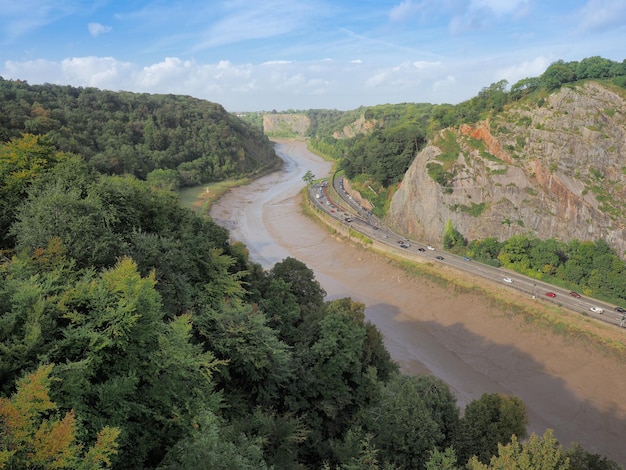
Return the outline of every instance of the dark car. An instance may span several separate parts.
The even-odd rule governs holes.
[[[552,298],[556,297],[556,293],[552,292],[546,292],[546,294],[545,295]]]
[[[434,257],[439,260],[444,260],[444,257],[439,255],[439,256]]]
[[[626,313],[626,309],[623,308],[618,306],[619,307],[615,307],[615,311],[619,312],[620,313]]]
[[[419,246],[418,251],[423,252],[425,251],[425,249],[421,247],[420,248]]]
[[[569,295],[573,297],[578,299],[581,298],[581,295],[578,293],[574,291],[570,291],[572,292],[569,292]]]

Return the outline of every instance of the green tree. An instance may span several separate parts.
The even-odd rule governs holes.
[[[18,381],[16,391],[11,398],[0,398],[0,468],[63,469],[94,470],[111,466],[110,457],[117,453],[117,439],[120,433],[119,428],[105,427],[99,431],[96,442],[84,453],[82,449],[83,445],[79,440],[78,423],[73,410],[66,412],[62,417],[55,403],[50,400],[49,393],[53,364],[41,366],[35,372],[27,375]]]
[[[217,404],[212,391],[211,374],[217,364],[212,356],[191,343],[189,318],[181,317],[172,322],[164,323],[159,294],[155,289],[155,275],[143,278],[132,260],[124,258],[114,267],[99,274],[87,272],[64,292],[59,303],[67,320],[62,337],[47,354],[58,363],[56,374],[61,380],[55,390],[57,401],[63,404],[72,404],[83,418],[90,433],[103,422],[122,429],[117,468],[139,468],[156,465],[171,446],[188,434],[201,410]]]
[[[330,313],[321,320],[318,339],[311,345],[308,358],[313,386],[303,392],[312,406],[319,420],[314,427],[322,431],[324,439],[339,436],[345,430],[353,415],[364,403],[367,399],[368,388],[371,378],[366,376],[362,361],[365,330],[344,313]]]
[[[443,244],[444,248],[458,254],[463,252],[466,244],[466,241],[461,233],[456,229],[454,227],[451,220],[447,220],[443,236]]]
[[[547,87],[549,91],[557,90],[563,84],[575,81],[576,77],[575,71],[573,70],[574,66],[572,64],[568,64],[561,60],[558,60],[550,65],[541,76],[541,81],[543,85]]]
[[[456,455],[452,447],[447,447],[443,452],[438,449],[434,449],[430,452],[428,461],[426,462],[425,469],[428,470],[459,470],[459,467],[457,465],[457,460]]]
[[[179,189],[180,183],[178,174],[175,170],[169,169],[156,169],[147,174],[147,182],[153,187],[160,189],[171,191]]]
[[[291,257],[287,257],[282,261],[275,264],[268,273],[269,279],[281,279],[289,284],[290,291],[295,297],[302,311],[302,315],[305,317],[321,311],[326,293],[314,276],[313,271],[300,261]]]
[[[312,184],[315,178],[315,176],[312,172],[311,170],[307,170],[307,172],[303,175],[302,180],[309,186]]]
[[[572,443],[565,453],[564,455],[569,459],[569,470],[621,470],[624,468],[615,462],[608,459],[604,456],[586,451],[579,443]]]
[[[112,265],[119,252],[120,240],[110,229],[108,218],[110,214],[103,205],[101,200],[95,196],[85,195],[80,188],[70,188],[63,182],[59,182],[31,195],[26,204],[22,206],[17,215],[17,219],[11,230],[17,241],[17,249],[32,251],[46,247],[50,239],[57,238],[61,240],[68,256],[75,260],[82,267],[93,266],[100,267]]]
[[[214,413],[206,412],[200,416],[189,437],[178,442],[167,454],[157,468],[159,470],[195,470],[201,468],[208,468],[218,470],[264,470],[268,467],[264,461],[260,439],[250,439],[243,435],[231,436],[228,427]]]
[[[217,310],[207,309],[194,317],[194,325],[197,331],[196,335],[202,342],[205,348],[211,351],[222,362],[218,370],[217,381],[220,389],[224,392],[226,401],[229,405],[229,413],[240,418],[252,412],[257,406],[265,408],[278,403],[282,392],[291,376],[290,366],[291,356],[286,345],[278,339],[275,331],[268,327],[265,315],[253,306],[244,305]]]
[[[498,444],[498,452],[490,460],[489,465],[482,462],[475,456],[470,459],[467,465],[467,470],[529,470],[533,469],[552,470],[568,470],[572,468],[569,463],[569,459],[565,457],[558,441],[554,438],[552,430],[548,429],[541,438],[533,433],[528,442],[520,443],[514,434],[508,444]]]
[[[440,379],[431,375],[419,375],[416,380],[416,389],[426,406],[430,412],[434,422],[438,424],[442,440],[436,442],[437,447],[441,449],[451,446],[458,431],[460,422],[459,418],[460,414],[459,408],[456,404],[456,399],[447,384]]]
[[[428,459],[428,452],[444,439],[439,423],[434,422],[432,414],[420,393],[417,377],[399,375],[384,388],[380,402],[367,409],[364,413],[363,420],[365,429],[374,436],[373,443],[380,451],[378,455],[381,461],[403,468],[423,468]]]
[[[0,145],[0,237],[0,248],[12,247],[14,241],[9,235],[9,228],[13,224],[18,207],[25,197],[29,188],[63,156],[56,152],[50,142],[42,137],[27,134],[20,138],[14,138],[10,142]]]
[[[498,257],[503,266],[508,267],[523,272],[528,270],[531,265],[530,253],[532,248],[539,242],[535,239],[530,239],[525,235],[514,235],[508,239],[500,249],[499,257]]]
[[[524,403],[517,397],[494,393],[492,394],[483,394],[480,399],[474,401],[467,405],[464,415],[460,421],[459,431],[454,446],[457,451],[460,462],[464,462],[475,455],[480,462],[487,463],[498,450],[498,444],[505,445],[510,442],[513,435],[523,439],[526,435],[526,428],[527,418]]]

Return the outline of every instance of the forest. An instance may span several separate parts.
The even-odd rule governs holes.
[[[543,436],[526,436],[526,408],[518,397],[486,393],[461,411],[449,387],[435,376],[403,376],[385,348],[379,330],[364,319],[364,305],[347,298],[330,301],[307,265],[288,257],[266,271],[249,260],[245,246],[229,242],[226,230],[180,206],[176,194],[130,176],[97,173],[81,157],[58,150],[44,138],[27,134],[0,146],[3,227],[7,227],[0,262],[0,468],[63,469],[270,469],[376,469],[468,469],[501,468],[502,462],[533,460],[546,469],[619,469],[617,464],[574,443],[565,450],[548,429]]]
[[[116,175],[129,174],[165,188],[171,189],[256,174],[277,168],[281,161],[274,153],[272,145],[259,129],[226,112],[221,105],[187,96],[141,94],[126,92],[113,92],[91,88],[51,85],[30,85],[22,81],[0,79],[0,141],[5,142],[26,133],[44,136],[59,150],[80,155],[94,168],[104,174]]]
[[[154,171],[177,172],[225,152],[220,178],[252,169],[225,155],[273,155],[256,138],[248,143],[230,132],[243,124],[225,125],[235,117],[224,115],[213,105],[180,97],[137,95],[2,81],[1,101],[0,194],[0,469],[336,469],[497,469],[515,462],[522,468],[614,470],[620,465],[570,442],[565,449],[548,428],[543,435],[527,435],[525,405],[518,397],[488,392],[461,410],[448,386],[435,376],[404,376],[391,358],[376,327],[364,319],[364,305],[347,298],[330,300],[306,264],[288,257],[267,270],[250,260],[245,245],[229,242],[227,230],[181,206],[173,184],[156,184]],[[197,159],[185,160],[173,140],[165,139],[155,154],[147,151],[151,125],[190,108],[198,111],[194,119],[214,121],[221,131],[206,140],[208,129],[202,121],[188,129],[189,149],[201,141],[208,146]],[[218,177],[217,172],[198,172],[198,182]],[[158,156],[178,155],[166,165],[158,166]],[[85,112],[76,100],[92,102]],[[166,136],[174,127],[156,127]],[[107,135],[107,125],[119,128]],[[424,117],[414,109],[416,121]]]

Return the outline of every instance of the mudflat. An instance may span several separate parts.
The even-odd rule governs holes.
[[[267,268],[289,256],[299,259],[311,268],[330,299],[350,297],[365,304],[367,319],[377,326],[384,336],[387,348],[405,374],[431,373],[443,379],[453,390],[461,407],[485,393],[500,392],[518,396],[525,402],[529,417],[528,431],[541,435],[549,427],[565,448],[574,440],[591,452],[602,454],[622,465],[626,465],[626,364],[582,342],[533,327],[520,316],[500,309],[480,294],[462,293],[425,279],[410,276],[380,255],[333,236],[325,228],[301,214],[300,190],[305,186],[302,177],[309,169],[318,177],[328,175],[332,165],[308,151],[303,141],[278,140],[275,151],[285,160],[283,169],[245,186],[230,191],[211,207],[211,217],[230,231],[232,239],[246,243],[252,259]],[[615,328],[609,333],[619,340],[626,341],[626,331]]]

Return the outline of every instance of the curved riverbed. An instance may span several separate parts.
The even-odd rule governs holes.
[[[327,175],[332,166],[307,150],[304,141],[278,141],[276,151],[286,161],[283,170],[264,177],[247,186],[232,190],[212,206],[211,215],[214,220],[230,230],[231,238],[246,243],[252,260],[267,268],[288,256],[299,259],[311,268],[330,298],[350,297],[366,304],[366,316],[384,335],[387,348],[405,373],[433,373],[447,382],[455,393],[461,406],[487,392],[501,392],[519,396],[526,404],[529,415],[529,431],[541,434],[548,428],[554,429],[556,436],[566,448],[572,440],[581,443],[587,450],[605,455],[622,465],[626,464],[626,449],[621,442],[626,433],[626,376],[624,366],[596,352],[567,343],[561,337],[532,330],[515,317],[496,311],[478,295],[455,293],[422,279],[413,279],[391,265],[382,257],[334,238],[326,230],[300,214],[300,192],[304,184],[301,177],[310,169],[318,178]]]

